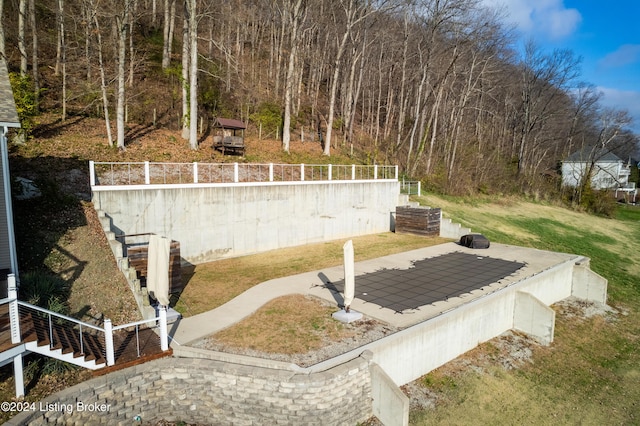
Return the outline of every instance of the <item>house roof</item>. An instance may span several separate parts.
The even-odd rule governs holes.
[[[0,58],[0,126],[11,127],[20,127],[20,121],[17,112],[11,86],[5,61]]]
[[[236,130],[246,129],[246,126],[242,121],[234,119],[221,118],[217,118],[214,127],[220,127],[225,129],[229,129]]]
[[[588,162],[592,161],[599,162],[604,162],[613,163],[622,161],[619,157],[612,152],[605,148],[599,148],[592,146],[587,146],[573,153],[563,161],[568,162]]]

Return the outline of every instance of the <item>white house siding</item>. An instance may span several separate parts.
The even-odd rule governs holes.
[[[624,185],[627,181],[629,175],[621,175],[622,161],[617,162],[596,162],[592,171],[591,184],[594,189],[605,189],[618,187],[619,184]],[[574,187],[578,185],[587,171],[589,162],[564,162],[562,165],[562,171],[563,185]]]
[[[7,212],[4,185],[0,185],[0,270],[5,269],[11,269],[10,247],[9,243],[10,241],[8,227]],[[3,176],[3,162],[0,160],[0,176]],[[4,134],[0,134],[0,143],[5,143],[4,138]]]

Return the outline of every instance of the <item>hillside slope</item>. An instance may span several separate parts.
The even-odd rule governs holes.
[[[605,219],[555,206],[528,202],[521,199],[492,200],[486,199],[452,199],[429,195],[421,199],[423,203],[440,206],[448,216],[497,242],[584,255],[591,258],[591,269],[608,279],[608,308],[581,302],[568,303],[562,302],[553,306],[557,316],[554,342],[548,348],[532,344],[521,336],[510,334],[483,344],[478,348],[422,378],[414,384],[413,391],[429,401],[426,406],[412,410],[412,424],[424,425],[441,424],[473,425],[482,424],[577,424],[590,425],[613,424],[636,424],[640,418],[640,334],[640,263],[637,258],[640,248],[640,207],[619,206],[618,219]]]

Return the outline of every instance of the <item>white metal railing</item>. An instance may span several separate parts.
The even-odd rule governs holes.
[[[283,164],[231,163],[163,163],[141,162],[99,162],[89,161],[91,187],[106,186],[165,184],[227,183],[325,181],[366,180],[398,180],[398,166],[382,165]]]
[[[168,351],[168,335],[167,330],[166,307],[159,308],[159,317],[113,327],[110,319],[105,319],[104,328],[18,300],[15,287],[9,287],[9,294],[7,298],[0,300],[0,305],[9,304],[9,311],[12,343],[20,343],[25,333],[35,333],[38,341],[42,338],[48,341],[50,350],[57,346],[73,350],[74,353],[84,354],[89,353],[100,355],[105,359],[108,366],[114,365],[117,353],[114,347],[113,335],[117,330],[135,329],[137,352],[138,358],[141,354],[140,347],[140,327],[152,323],[159,328],[161,351]],[[30,317],[31,321],[21,324],[21,318]],[[23,329],[27,323],[30,329]]]
[[[161,307],[159,310],[159,317],[135,322],[114,327],[111,328],[113,333],[119,330],[129,330],[136,333],[135,334],[137,357],[141,357],[140,334],[141,327],[152,329],[158,327],[160,336],[161,346],[161,350],[164,351],[168,350],[168,338],[166,316],[166,308]],[[114,350],[114,356],[119,356],[120,352],[124,350],[124,348],[119,348],[118,350]]]
[[[405,182],[404,177],[401,182],[401,193],[407,194],[410,195],[416,195],[420,196],[421,194],[421,182],[419,181],[406,181]]]
[[[631,172],[630,168],[626,167],[622,167],[619,171],[619,176],[630,176]]]
[[[18,301],[18,320],[27,316],[31,317],[32,330],[28,330],[46,338],[49,343],[49,348],[52,349],[58,345],[73,349],[73,351],[84,355],[88,346],[94,346],[91,351],[100,351],[100,354],[105,360],[108,359],[108,344],[101,347],[98,344],[105,340],[105,329],[34,305],[22,301]]]

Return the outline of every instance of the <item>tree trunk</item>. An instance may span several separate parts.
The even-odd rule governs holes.
[[[396,147],[400,146],[404,129],[406,109],[405,95],[406,81],[407,55],[409,35],[408,14],[405,14],[403,22],[403,44],[400,86],[399,103],[399,109],[397,126]]]
[[[128,24],[129,32],[129,75],[128,79],[129,87],[133,87],[134,81],[135,53],[133,39],[134,35],[133,36],[135,25],[135,13],[129,13],[129,26]],[[137,10],[137,0],[131,0],[133,5],[133,11]]]
[[[107,138],[109,146],[113,146],[113,139],[111,129],[109,114],[109,106],[105,73],[105,69],[103,60],[102,41],[99,22],[95,13],[95,7],[94,5],[93,16],[96,30],[98,54],[98,58],[101,82],[101,89],[104,113]]]
[[[60,60],[62,75],[62,113],[61,117],[62,121],[66,121],[67,84],[66,61],[66,41],[64,19],[64,0],[58,0],[59,24]]]
[[[25,28],[26,27],[27,11],[27,0],[20,0],[19,4],[18,27],[18,45],[20,56],[20,73],[23,77],[27,75],[27,69],[28,65],[27,60]]]
[[[88,1],[82,3],[82,9],[83,19],[85,23],[84,28],[84,34],[85,42],[84,49],[86,69],[86,80],[87,84],[91,84],[91,76],[92,78],[91,69],[91,31],[93,23],[93,12],[90,7],[90,3]]]
[[[116,117],[117,121],[117,145],[120,150],[125,150],[125,90],[126,56],[127,38],[129,18],[129,4],[124,0],[124,7],[123,16],[118,19],[118,71],[117,76],[118,80],[117,95]]]
[[[164,11],[163,34],[163,46],[162,69],[168,68],[170,64],[173,33],[173,24],[175,21],[175,0],[164,0]]]
[[[190,121],[189,130],[190,128],[189,136],[190,146],[192,150],[196,150],[198,146],[197,117],[198,119],[198,98],[197,94],[198,84],[198,41],[197,0],[189,0],[190,11],[189,28],[190,62],[190,109],[189,113]]]
[[[39,78],[38,61],[38,39],[36,22],[35,5],[35,0],[29,0],[29,17],[32,34],[32,72],[34,87],[34,103],[37,110],[39,106],[40,80]]]
[[[189,127],[189,100],[188,102],[189,94],[188,88],[189,76],[189,9],[188,0],[184,0],[183,9],[183,22],[182,45],[182,79],[181,83],[182,93],[182,131],[181,135],[183,139],[189,139],[190,130]]]
[[[288,65],[285,83],[285,103],[282,147],[285,152],[289,153],[290,137],[291,113],[291,102],[294,78],[295,78],[294,70],[299,42],[298,39],[298,29],[303,12],[302,8],[303,0],[296,0],[294,4],[290,7],[285,7],[283,15],[286,14],[288,23],[290,28],[290,44]]]

